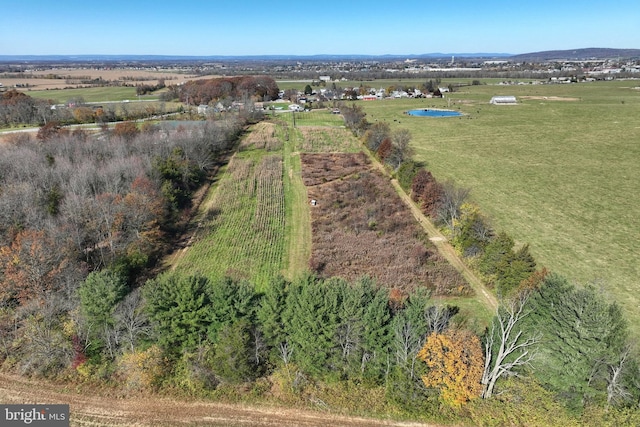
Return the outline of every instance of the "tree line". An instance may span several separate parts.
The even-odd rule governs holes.
[[[130,105],[126,103],[107,103],[101,106],[90,106],[80,97],[69,99],[64,106],[58,105],[52,100],[37,99],[17,90],[11,90],[3,93],[0,99],[0,127],[23,125],[43,126],[51,123],[60,126],[64,125],[92,123],[105,124],[110,122],[143,119],[154,115],[166,113],[166,105],[163,101],[158,104],[148,103],[143,107]],[[144,90],[144,87],[140,86],[140,90]]]
[[[179,86],[170,86],[166,99],[176,98],[185,103],[192,105],[207,105],[213,102],[239,100],[248,99],[258,101],[268,101],[278,99],[279,89],[274,79],[267,76],[240,76],[238,77],[231,77],[208,79],[195,80],[189,81]]]
[[[221,157],[234,143],[241,129],[242,119],[231,117],[224,121],[197,124],[172,130],[161,125],[151,126],[134,134],[114,130],[91,135],[81,131],[50,133],[46,139],[32,140],[22,135],[17,143],[2,144],[0,159],[0,303],[3,327],[12,324],[11,333],[3,336],[6,355],[11,354],[14,340],[28,333],[28,327],[37,327],[73,309],[74,295],[87,274],[107,267],[118,271],[130,286],[144,279],[145,273],[168,248],[172,236],[179,232],[190,209],[193,191],[204,183],[217,166]],[[18,352],[24,356],[23,361],[45,362],[48,358],[35,359],[33,354]],[[51,313],[40,309],[42,304],[50,307]]]
[[[258,292],[252,283],[225,278],[214,283],[204,277],[167,274],[149,280],[142,289],[127,290],[124,280],[109,270],[92,273],[78,290],[83,342],[68,359],[85,361],[81,371],[96,375],[100,367],[109,366],[125,381],[134,385],[142,369],[150,376],[146,387],[177,387],[193,393],[280,376],[286,393],[303,394],[310,383],[322,382],[327,384],[356,383],[364,389],[383,390],[386,403],[411,411],[435,410],[441,403],[453,408],[484,398],[490,400],[497,394],[509,392],[507,382],[510,377],[526,378],[553,392],[571,415],[593,406],[614,408],[637,407],[639,374],[637,361],[631,357],[627,325],[617,305],[606,302],[594,287],[576,288],[559,275],[543,274],[537,280],[523,283],[517,294],[503,302],[487,330],[474,331],[465,315],[457,307],[434,302],[423,288],[405,295],[379,287],[365,277],[351,284],[340,278],[320,278],[306,273],[294,281],[274,278],[264,292]],[[141,368],[125,364],[129,358],[144,359],[150,354],[160,355]]]

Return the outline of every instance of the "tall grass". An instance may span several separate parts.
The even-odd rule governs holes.
[[[197,234],[197,239],[176,265],[176,271],[192,274],[201,274],[213,280],[226,276],[249,280],[260,288],[264,288],[272,278],[282,273],[285,262],[285,201],[283,181],[283,163],[281,153],[274,154],[259,150],[258,152],[240,153],[234,156],[213,195],[213,199]]]

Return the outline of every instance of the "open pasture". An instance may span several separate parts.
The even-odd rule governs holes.
[[[503,86],[495,85],[467,86],[442,99],[391,100],[361,103],[370,122],[385,121],[393,127],[411,130],[416,159],[422,160],[439,180],[453,179],[457,185],[472,188],[471,197],[492,220],[495,230],[506,230],[520,244],[529,243],[538,263],[580,284],[593,281],[600,285],[604,293],[621,304],[634,323],[640,320],[639,268],[640,240],[640,200],[637,196],[637,174],[640,159],[640,81],[613,81],[575,84]],[[454,118],[411,117],[403,113],[409,109],[426,107],[449,108],[461,111],[466,116]],[[490,105],[489,100],[496,95],[516,95],[519,105]]]
[[[105,86],[103,87],[72,88],[56,90],[42,90],[38,91],[34,90],[24,92],[33,98],[44,99],[50,99],[59,104],[65,103],[69,100],[82,98],[86,102],[118,102],[128,100],[138,100],[135,87],[113,87]],[[158,99],[157,95],[152,98]],[[140,97],[141,100],[146,97]]]

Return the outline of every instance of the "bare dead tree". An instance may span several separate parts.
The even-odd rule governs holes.
[[[609,374],[607,380],[607,405],[610,406],[623,402],[631,397],[631,394],[623,384],[623,373],[626,367],[632,352],[632,349],[630,345],[625,345],[617,361],[617,362],[608,366]]]
[[[471,191],[469,188],[458,187],[451,181],[445,181],[442,186],[442,193],[441,202],[438,209],[438,214],[439,220],[451,227],[453,227],[454,220],[458,218],[460,214],[460,207],[467,199]]]
[[[453,314],[451,308],[441,305],[435,305],[428,308],[425,312],[425,319],[427,323],[429,332],[434,333],[440,334],[444,332],[449,326],[449,322]]]
[[[530,364],[536,355],[535,347],[540,340],[539,336],[526,337],[523,330],[519,326],[520,321],[529,313],[525,311],[525,306],[530,294],[525,291],[498,308],[485,342],[485,362],[483,374],[481,380],[483,387],[482,397],[488,399],[493,395],[496,381],[503,376],[517,375],[517,368]]]
[[[139,287],[130,292],[116,307],[114,312],[114,316],[116,324],[116,329],[122,330],[122,336],[121,340],[128,345],[130,352],[133,352],[138,341],[142,336],[149,336],[151,329],[147,317],[143,309],[143,299]]]

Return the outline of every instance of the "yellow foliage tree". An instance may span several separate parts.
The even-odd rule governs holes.
[[[153,388],[161,378],[163,373],[163,361],[162,352],[157,345],[154,345],[143,351],[138,350],[131,353],[125,353],[120,359],[118,363],[119,372],[122,378],[124,383],[128,389],[144,390],[148,390]]]
[[[94,111],[88,107],[78,107],[73,110],[73,115],[77,122],[82,123],[89,123],[94,121],[95,117]]]
[[[483,353],[479,338],[473,333],[463,330],[451,330],[442,334],[434,333],[429,336],[417,356],[420,360],[424,361],[429,369],[422,379],[426,386],[440,389],[441,397],[444,402],[452,406],[458,406],[474,398],[479,397],[482,391],[481,379],[483,370]]]

